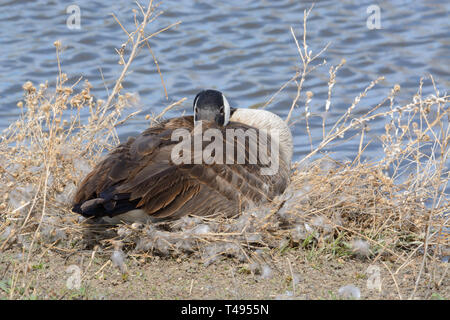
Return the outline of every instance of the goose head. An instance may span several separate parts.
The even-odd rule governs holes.
[[[216,122],[220,126],[226,126],[230,120],[231,113],[235,110],[231,108],[226,98],[220,91],[214,90],[202,90],[195,98],[193,104],[194,118],[194,122],[201,121],[212,121]]]
[[[212,121],[216,123],[220,126],[226,126],[230,121],[237,122],[269,132],[274,129],[279,135],[271,137],[278,142],[282,156],[287,164],[291,163],[293,151],[293,141],[290,129],[285,121],[275,114],[269,111],[261,109],[257,109],[235,108],[231,107],[224,94],[219,91],[210,89],[199,92],[193,101],[194,121],[194,125],[200,121]]]

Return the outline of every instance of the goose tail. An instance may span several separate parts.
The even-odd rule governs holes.
[[[101,198],[94,198],[96,199],[91,199],[84,202],[80,204],[75,204],[73,208],[72,209],[73,212],[78,213],[82,215],[87,218],[92,217],[99,217],[104,216],[106,215],[105,208],[103,205],[105,204],[105,199]]]

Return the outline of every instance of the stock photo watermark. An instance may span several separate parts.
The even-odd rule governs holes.
[[[71,5],[67,7],[66,12],[69,16],[66,20],[66,24],[69,30],[77,30],[81,29],[81,11],[79,6],[77,5]]]
[[[203,131],[202,128],[202,121],[194,127],[193,134],[188,130],[182,128],[174,130],[171,136],[171,140],[180,142],[171,150],[171,160],[175,165],[188,164],[259,164],[265,166],[260,169],[261,175],[274,175],[278,173],[279,165],[279,134],[278,130],[273,129],[268,132],[264,130],[248,129],[225,129],[225,138],[221,130],[214,128],[209,128]],[[212,142],[204,148],[203,147],[203,142]],[[268,152],[268,146],[270,143],[270,152]]]
[[[366,25],[369,30],[377,29],[381,29],[381,10],[379,6],[377,5],[371,5],[366,9],[366,13],[369,15],[366,21]]]
[[[366,272],[369,276],[366,283],[367,289],[372,290],[376,290],[380,292],[381,292],[381,275],[380,268],[377,266],[371,265],[367,268]]]
[[[66,281],[66,287],[69,289],[74,289],[79,290],[81,287],[81,269],[76,265],[71,265],[66,269],[66,273],[70,273],[71,274],[67,280]]]

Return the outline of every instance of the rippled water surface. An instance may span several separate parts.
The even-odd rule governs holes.
[[[150,43],[159,62],[169,96],[167,101],[151,55],[145,47],[135,62],[124,84],[125,91],[137,93],[140,99],[135,108],[143,110],[142,115],[160,111],[168,104],[184,97],[189,98],[182,107],[171,112],[169,116],[191,111],[192,98],[203,88],[213,88],[223,91],[235,107],[246,107],[266,102],[295,72],[299,64],[299,57],[289,27],[294,26],[297,35],[301,35],[303,11],[311,6],[311,2],[283,0],[274,1],[252,0],[205,1],[200,0],[165,0],[157,9],[165,12],[149,26],[148,31],[154,31],[180,20],[180,25],[151,39]],[[326,122],[333,123],[346,110],[356,96],[373,80],[380,76],[386,76],[384,80],[363,99],[357,112],[362,114],[383,99],[397,82],[402,88],[398,103],[407,102],[417,91],[420,77],[432,73],[441,92],[447,90],[450,82],[450,2],[433,0],[413,1],[346,1],[317,1],[309,19],[308,36],[310,49],[317,52],[329,42],[330,46],[323,56],[327,61],[327,65],[316,70],[306,81],[304,91],[311,90],[314,94],[311,106],[313,113],[323,112],[327,94],[328,68],[345,58],[347,62],[339,72],[333,94],[331,110]],[[80,76],[89,79],[98,98],[107,97],[105,86],[110,89],[121,70],[115,50],[126,40],[126,36],[110,14],[115,14],[126,28],[132,30],[134,1],[98,1],[92,0],[52,1],[48,0],[28,1],[0,1],[0,130],[6,127],[20,114],[16,104],[22,97],[22,84],[29,79],[35,84],[47,81],[53,85],[58,72],[53,41],[61,40],[64,48],[62,59],[63,69],[74,83]],[[310,150],[302,108],[295,112],[296,123],[294,127],[296,160]],[[286,88],[268,108],[282,116],[286,116],[296,92],[295,84]],[[81,30],[70,30],[66,25],[66,8],[73,4],[79,5],[81,16]],[[142,116],[131,120],[119,130],[121,138],[142,131],[148,124]],[[368,5],[378,5],[381,10],[381,29],[369,30],[366,24]],[[313,137],[320,137],[322,133],[321,121],[318,117],[310,119]],[[384,130],[382,122],[374,122],[367,138],[378,137]],[[354,149],[350,143],[334,151],[341,157],[351,156]],[[380,149],[373,145],[368,154],[376,157]],[[300,106],[305,104],[302,96]]]

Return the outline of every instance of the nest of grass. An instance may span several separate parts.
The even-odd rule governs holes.
[[[359,250],[351,245],[355,238],[367,242],[366,257],[391,256],[404,260],[412,252],[419,253],[427,238],[428,246],[435,246],[437,255],[448,246],[448,198],[446,192],[448,177],[447,159],[448,155],[448,112],[445,108],[448,98],[428,97],[389,113],[386,135],[381,140],[385,144],[386,156],[377,162],[360,162],[361,153],[352,161],[340,162],[325,156],[306,162],[294,164],[290,187],[271,204],[248,210],[231,219],[220,218],[186,217],[180,220],[149,225],[135,224],[106,227],[102,228],[102,242],[106,248],[124,248],[132,254],[149,253],[164,255],[199,254],[207,264],[225,256],[235,257],[242,261],[258,259],[262,252],[296,246],[321,248],[326,253],[338,252],[342,255],[351,255]],[[23,115],[3,133],[0,144],[1,160],[1,183],[4,193],[0,206],[2,211],[0,233],[2,237],[1,249],[5,250],[12,246],[21,246],[30,253],[43,244],[68,251],[81,249],[84,231],[93,228],[70,210],[71,198],[81,177],[87,174],[101,157],[102,153],[118,143],[115,128],[127,103],[126,95],[118,99],[117,104],[107,114],[102,108],[102,101],[96,100],[90,93],[90,85],[86,81],[80,93],[74,94],[72,87],[65,87],[62,82],[62,88],[50,95],[47,86],[42,84],[37,90],[31,83],[24,84],[25,104],[18,103]],[[392,121],[391,115],[402,117],[406,108],[412,118],[417,116],[430,125],[420,133],[412,119]],[[81,109],[90,110],[87,121],[81,120]],[[411,172],[411,165],[421,174],[409,174],[405,179],[405,172]],[[105,239],[105,229],[110,229],[110,239]],[[435,153],[425,154],[431,145]],[[411,124],[405,127],[404,122]]]

